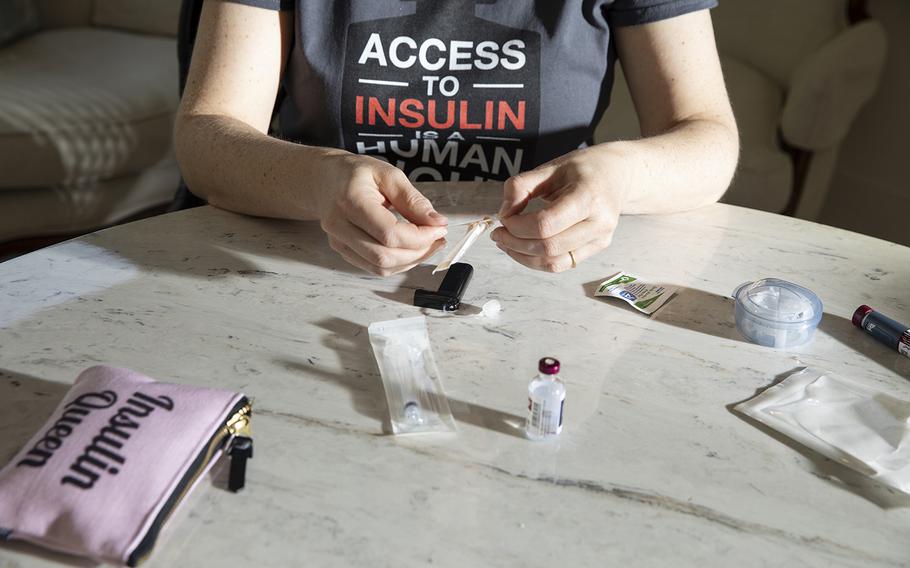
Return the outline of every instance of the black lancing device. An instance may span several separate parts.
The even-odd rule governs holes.
[[[414,296],[414,306],[450,311],[456,311],[460,306],[460,302],[473,274],[473,267],[465,263],[455,263],[449,267],[437,291],[430,291],[422,289],[416,290]]]

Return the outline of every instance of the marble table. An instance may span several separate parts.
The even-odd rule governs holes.
[[[167,215],[103,231],[0,264],[0,461],[5,462],[41,423],[82,368],[99,363],[131,367],[164,380],[238,389],[254,397],[255,458],[250,464],[247,489],[234,496],[206,482],[180,511],[147,566],[605,566],[910,566],[910,497],[878,485],[730,411],[733,405],[798,367],[814,365],[904,398],[910,398],[910,362],[851,326],[849,317],[864,302],[901,321],[910,321],[910,249],[830,227],[726,205],[672,215],[624,217],[610,249],[558,276],[531,271],[515,263],[484,237],[465,260],[476,268],[464,315],[427,313],[409,304],[415,288],[436,285],[426,266],[387,280],[349,270],[329,248],[317,224],[249,218],[206,207]],[[434,351],[459,431],[455,437],[397,437],[387,434],[388,411],[366,330],[370,322],[426,314]],[[814,341],[794,351],[778,351],[744,342],[734,327],[730,293],[738,284],[771,275],[810,287],[822,297],[826,312]],[[554,443],[534,443],[521,437],[527,383],[543,355],[561,358],[568,390],[565,431]],[[681,289],[677,296],[650,319],[618,301],[593,297],[595,284],[621,269]],[[495,210],[500,190],[494,185],[424,186],[453,223]],[[76,561],[21,544],[0,545],[0,566],[43,566]],[[499,318],[481,317],[471,308],[495,297],[504,305]]]

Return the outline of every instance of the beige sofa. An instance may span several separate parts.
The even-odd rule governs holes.
[[[841,0],[721,0],[712,14],[722,66],[741,135],[740,167],[724,202],[771,211],[794,213],[801,218],[816,219],[825,200],[840,145],[858,113],[877,87],[885,56],[885,35],[880,23],[863,18],[861,2]],[[617,82],[611,104],[596,133],[596,141],[633,138],[639,135],[637,117],[621,72],[617,72]]]
[[[162,207],[171,201],[180,179],[172,148],[171,130],[178,101],[176,39],[180,0],[35,0],[40,29],[0,49],[0,243],[35,237],[73,234],[102,227]]]

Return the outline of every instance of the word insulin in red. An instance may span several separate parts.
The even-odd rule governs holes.
[[[494,130],[503,131],[511,128],[520,131],[525,129],[525,101],[517,101],[517,108],[513,108],[507,101],[485,101],[483,105],[483,117],[473,117],[474,121],[482,118],[481,122],[473,122],[469,112],[475,108],[467,101],[448,100],[442,105],[438,105],[436,100],[423,101],[415,98],[407,98],[399,101],[395,98],[390,98],[384,103],[379,98],[371,96],[365,101],[365,97],[358,95],[355,102],[355,120],[358,125],[366,124],[373,126],[381,123],[391,127],[398,125],[407,128],[421,128],[426,127],[442,130],[453,128],[460,130]]]

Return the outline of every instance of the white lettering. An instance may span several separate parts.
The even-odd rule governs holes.
[[[384,154],[386,150],[386,146],[384,141],[377,141],[375,146],[367,146],[365,142],[359,141],[356,144],[358,154],[366,154],[374,152],[380,154]]]
[[[463,71],[471,69],[470,60],[472,56],[471,51],[474,43],[470,41],[462,41],[454,40],[450,42],[451,53],[449,63],[449,69],[456,71]],[[468,61],[463,63],[460,61]]]
[[[453,76],[446,76],[440,81],[439,85],[439,89],[440,93],[446,96],[450,97],[456,94],[459,90],[459,81]],[[446,88],[447,83],[451,87]]]
[[[476,53],[479,59],[475,59],[474,64],[477,69],[484,70],[493,70],[499,63],[499,56],[497,52],[499,47],[498,44],[492,41],[483,41],[477,45]]]
[[[522,50],[525,48],[525,43],[521,40],[511,40],[503,44],[502,50],[504,57],[501,61],[502,66],[506,69],[511,70],[517,70],[523,68],[526,62],[526,56]],[[508,59],[508,57],[514,57],[514,59]]]
[[[385,56],[380,35],[377,33],[372,33],[362,53],[358,63],[362,65],[371,59],[376,59],[380,66],[387,67],[387,62]]]
[[[473,143],[468,149],[458,166],[461,169],[466,169],[470,164],[475,164],[483,171],[489,171],[489,165],[482,146]]]
[[[419,140],[408,140],[408,149],[404,150],[401,146],[403,145],[398,141],[390,141],[390,146],[393,153],[405,158],[412,158],[417,155],[419,147]]]
[[[406,59],[401,59],[398,54],[398,47],[405,43],[412,50],[416,51],[417,47],[416,41],[409,37],[405,36],[394,38],[389,47],[389,58],[393,65],[399,68],[406,69],[414,65],[417,59],[415,55],[409,55]]]
[[[426,71],[438,71],[444,68],[453,71],[469,71],[473,69],[488,71],[500,67],[509,70],[519,70],[527,64],[526,45],[523,40],[515,39],[507,41],[501,45],[495,41],[483,41],[478,43],[468,40],[451,40],[446,42],[438,38],[428,38],[420,43],[412,37],[404,35],[393,38],[386,47],[379,33],[374,32],[369,36],[358,60],[359,65],[376,64],[381,67],[393,66],[400,69],[408,69],[417,64]]]
[[[419,60],[424,69],[432,71],[441,69],[445,64],[445,58],[442,56],[437,57],[436,61],[431,63],[428,57],[428,52],[431,47],[435,47],[439,51],[444,53],[447,50],[445,44],[440,40],[436,38],[430,38],[421,45],[419,51]]]
[[[422,80],[427,83],[427,95],[432,97],[434,89],[434,84],[439,80],[439,76],[431,76],[422,76]]]
[[[523,149],[517,148],[510,161],[509,158],[508,149],[501,147],[495,147],[491,174],[498,175],[504,163],[510,177],[518,174],[522,160],[523,154]]]
[[[422,160],[424,163],[443,164],[447,161],[449,166],[454,167],[456,163],[457,157],[458,143],[453,141],[444,143],[442,152],[436,140],[426,140],[424,144]]]

